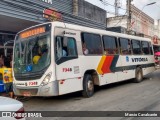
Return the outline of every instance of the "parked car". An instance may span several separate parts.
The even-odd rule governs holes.
[[[155,62],[156,66],[158,66],[159,68],[160,64],[160,52],[156,52],[155,55]]]
[[[11,116],[11,112],[14,113],[24,113],[24,110],[23,103],[17,100],[11,98],[5,97],[0,96],[0,113],[3,115],[0,115],[0,116],[4,117]],[[9,119],[12,119],[10,120],[15,119],[25,119],[21,117],[17,117],[15,116]]]

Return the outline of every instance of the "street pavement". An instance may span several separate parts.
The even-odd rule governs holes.
[[[133,83],[131,80],[123,82],[107,85],[96,88],[96,91],[94,96],[90,98],[84,98],[82,97],[80,92],[65,95],[61,96],[45,98],[43,97],[36,97],[28,98],[23,100],[24,106],[26,111],[160,111],[160,70],[156,70],[155,72],[150,74],[146,76],[143,82],[139,83]],[[152,117],[106,117],[85,117],[87,118],[81,117],[55,117],[51,118],[40,118],[43,120],[43,119],[54,120],[160,120],[160,118],[156,117],[150,118]],[[31,118],[27,118],[27,120],[33,119]]]

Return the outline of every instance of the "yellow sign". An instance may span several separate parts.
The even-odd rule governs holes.
[[[12,68],[0,68],[0,73],[2,74],[3,78],[3,83],[6,83],[13,82],[12,72]]]
[[[40,34],[45,32],[45,27],[41,27],[33,29],[32,29],[21,33],[20,36],[21,38],[25,38],[29,37]]]

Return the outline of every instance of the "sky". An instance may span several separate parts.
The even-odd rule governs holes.
[[[135,6],[139,9],[141,10],[143,9],[143,12],[150,16],[151,17],[156,21],[156,20],[160,19],[160,0],[133,0],[132,3]],[[114,4],[115,0],[103,0],[99,1],[101,0],[84,0],[91,3],[103,9],[104,9],[109,12],[107,15],[107,17],[113,17],[115,12]],[[124,15],[126,14],[126,10],[123,10],[126,9],[126,0],[120,0],[120,4],[121,8],[124,8],[122,9],[119,9],[119,13],[120,15]],[[144,5],[148,4],[154,2],[156,2],[156,4],[148,6],[146,6]],[[105,4],[107,3],[111,4],[109,5]],[[104,1],[102,2],[100,1]],[[142,8],[144,7],[144,9]]]

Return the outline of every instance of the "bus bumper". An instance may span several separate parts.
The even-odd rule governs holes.
[[[15,86],[17,85],[13,84],[13,90],[15,94],[15,95],[20,96],[47,96],[45,97],[50,96],[55,96],[59,95],[58,87],[58,83],[57,81],[53,81],[47,84],[47,85],[35,87],[25,86]]]

